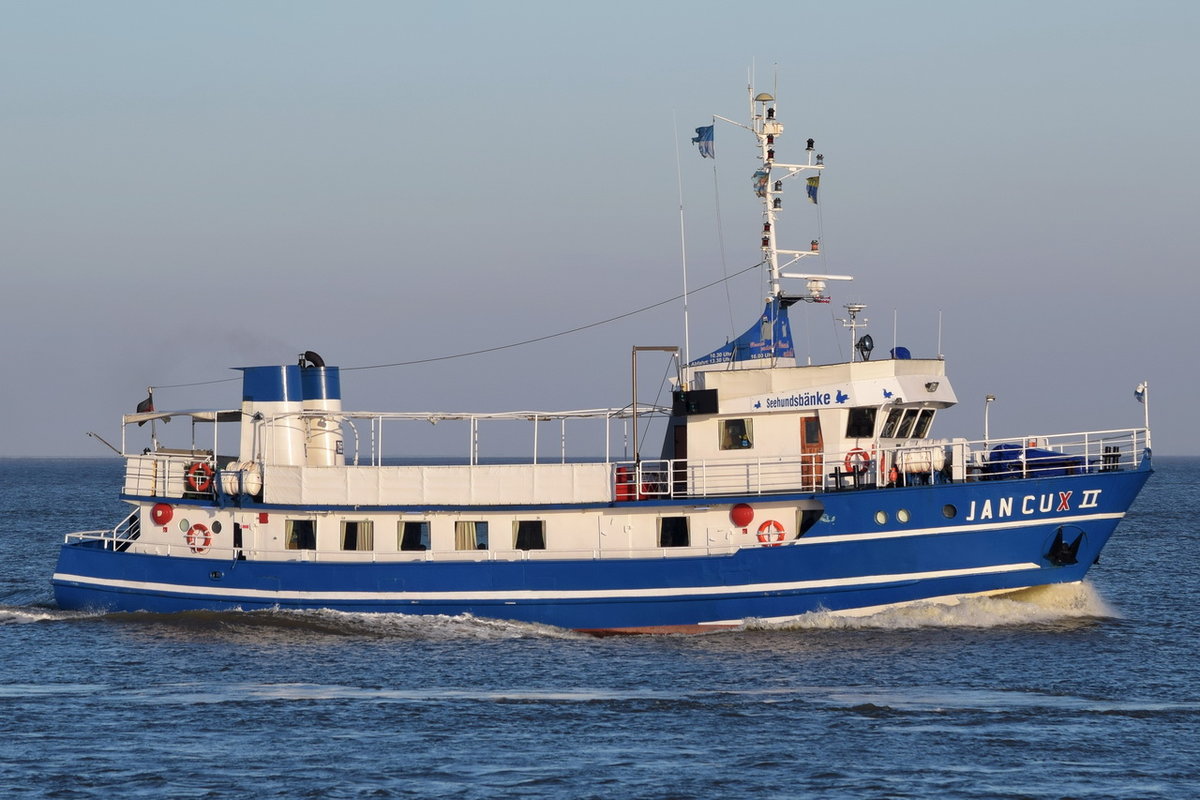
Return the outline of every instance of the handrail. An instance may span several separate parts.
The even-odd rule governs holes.
[[[1148,429],[1133,428],[983,440],[909,440],[893,443],[864,443],[850,450],[753,459],[666,459],[616,463],[614,500],[733,495],[750,495],[920,485],[977,480],[997,480],[1137,469],[1148,440]]]

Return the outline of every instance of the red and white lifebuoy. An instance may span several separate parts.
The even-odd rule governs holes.
[[[212,467],[206,462],[194,462],[188,468],[186,472],[186,479],[188,487],[194,492],[201,493],[207,492],[211,489],[213,480],[214,472]]]
[[[864,473],[867,469],[871,460],[870,456],[865,450],[856,447],[848,452],[844,460],[844,464],[845,468],[848,473],[860,474]]]
[[[173,517],[173,508],[169,504],[163,503],[156,503],[152,508],[150,514],[155,525],[164,526],[168,524]]]
[[[760,525],[757,532],[757,540],[764,546],[779,546],[784,541],[785,535],[785,531],[784,527],[780,522],[773,520],[767,520]]]
[[[199,522],[191,526],[185,535],[186,542],[193,553],[203,553],[207,551],[212,543],[212,537],[208,528]]]

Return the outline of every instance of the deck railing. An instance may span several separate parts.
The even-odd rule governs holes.
[[[1062,476],[1137,469],[1147,443],[1147,430],[1141,428],[971,441],[963,439],[910,442],[900,445],[864,444],[853,449],[789,457],[725,460],[679,459],[644,460],[617,464],[614,473],[614,499],[619,501],[729,495],[758,495],[791,492],[814,492],[972,481]]]

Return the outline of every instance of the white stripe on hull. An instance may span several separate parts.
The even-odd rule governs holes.
[[[994,574],[1041,569],[1037,563],[1025,562],[974,568],[850,577],[819,580],[711,586],[632,589],[405,592],[277,591],[256,589],[222,590],[215,587],[95,578],[79,575],[56,573],[53,580],[86,586],[150,593],[174,593],[218,599],[239,598],[272,601],[304,601],[323,602],[340,601],[397,603],[429,601],[440,602],[570,601],[583,600],[689,597],[709,597],[883,585],[933,579]]]

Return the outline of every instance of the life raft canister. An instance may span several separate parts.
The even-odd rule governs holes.
[[[198,554],[206,552],[211,545],[212,541],[212,537],[208,528],[201,523],[196,523],[191,526],[185,535],[186,541],[191,551]]]
[[[199,493],[208,492],[212,486],[213,477],[214,473],[212,468],[207,462],[193,462],[188,468],[186,472],[186,478],[187,484],[192,491]]]
[[[846,471],[850,473],[861,474],[865,472],[871,459],[869,454],[861,448],[856,447],[848,452],[844,460],[844,464]]]
[[[779,546],[783,542],[785,535],[785,530],[783,525],[779,522],[775,520],[767,520],[760,525],[757,532],[757,539],[764,546]]]

